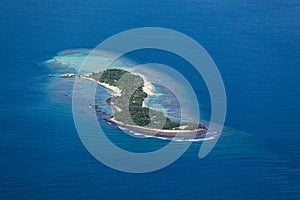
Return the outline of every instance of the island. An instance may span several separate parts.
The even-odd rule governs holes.
[[[93,72],[85,75],[77,76],[76,77],[82,78],[96,82],[100,85],[114,91],[114,94],[105,101],[115,110],[112,116],[105,120],[109,122],[121,127],[144,132],[161,136],[174,136],[179,133],[184,134],[206,134],[207,128],[203,123],[184,122],[180,123],[172,120],[162,112],[146,107],[144,103],[145,99],[150,95],[153,95],[149,89],[150,84],[142,75],[131,73],[128,71],[121,69],[117,69],[113,68],[98,72]],[[65,74],[63,77],[74,77]]]

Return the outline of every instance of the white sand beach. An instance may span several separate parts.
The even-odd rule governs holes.
[[[114,92],[113,95],[114,96],[121,96],[121,90],[117,87],[109,85],[110,84],[100,82],[88,77],[82,76],[79,77],[81,78],[95,82],[100,85],[103,86],[103,87],[108,89]]]
[[[100,85],[114,92],[113,95],[114,96],[122,96],[121,91],[118,87],[112,86],[106,83],[100,82],[88,77],[84,76],[80,76],[80,78],[81,78],[95,82]],[[137,73],[131,73],[140,76],[144,81],[144,86],[143,88],[144,92],[148,94],[148,96],[155,96],[154,89],[154,87],[147,79],[144,75]],[[143,107],[147,107],[147,97],[143,102]]]
[[[145,93],[146,92],[148,95],[149,96],[155,96],[154,90],[154,86],[151,84],[152,83],[148,81],[146,77],[142,74],[138,73],[132,73],[131,71],[131,74],[137,75],[141,77],[144,81],[144,85],[143,89]]]
[[[177,130],[169,130],[152,128],[144,126],[140,126],[136,125],[126,124],[122,122],[118,121],[113,117],[105,120],[112,123],[113,123],[119,126],[120,127],[129,128],[138,131],[143,131],[148,133],[151,134],[165,136],[176,136],[176,134],[205,134],[207,129],[205,128],[199,128],[191,130],[181,130],[183,129]]]
[[[154,89],[154,87],[147,79],[144,75],[137,73],[131,73],[139,76],[143,79],[144,83],[144,85],[143,89],[146,94],[147,92],[148,97],[147,98],[145,98],[143,102],[142,107],[147,107],[148,98],[150,96],[155,96]]]

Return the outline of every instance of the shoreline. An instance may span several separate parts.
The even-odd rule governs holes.
[[[110,118],[104,120],[111,123],[112,123],[120,127],[128,128],[134,130],[144,132],[152,135],[170,137],[174,137],[178,134],[198,135],[202,135],[206,133],[207,129],[208,128],[200,128],[192,130],[185,130],[181,129],[177,130],[157,129],[156,128],[146,127],[128,124],[126,124],[120,121],[117,121],[113,116]],[[81,78],[87,80],[92,81],[105,88],[110,90],[114,92],[113,96],[122,96],[121,92],[123,92],[117,87],[108,85],[108,84],[100,82],[88,77],[82,76],[75,76],[75,78]],[[144,85],[143,89],[148,95],[149,96],[154,96],[152,84],[147,80],[146,80],[145,76],[144,76],[137,73],[135,74],[141,76],[144,81]],[[111,104],[109,104],[112,108],[113,109],[117,111],[121,111],[121,109],[115,105]],[[145,105],[146,98],[143,102],[143,107],[147,107]]]
[[[155,96],[154,89],[154,87],[147,79],[144,75],[137,73],[131,73],[139,76],[143,79],[144,83],[143,89],[146,94],[147,92],[148,97],[144,99],[142,106],[143,107],[147,107],[147,104],[149,96]],[[92,81],[105,88],[110,90],[114,92],[113,96],[121,96],[121,90],[117,87],[109,85],[105,83],[100,82],[88,77],[84,76],[75,76],[75,78],[81,78]],[[115,110],[120,111],[120,109],[118,108]]]
[[[105,120],[116,125],[120,127],[128,128],[134,130],[145,132],[153,135],[162,136],[174,137],[175,136],[178,134],[199,134],[197,135],[201,134],[201,135],[206,133],[207,129],[206,128],[202,128],[191,130],[168,130],[152,128],[148,127],[144,127],[135,125],[126,124],[122,122],[115,120],[115,118],[113,116],[112,118],[106,119]]]
[[[110,90],[114,92],[115,94],[115,96],[121,96],[121,91],[118,87],[109,85],[109,84],[97,81],[91,78],[84,76],[75,76],[75,78],[81,78],[92,81],[104,87],[105,88]],[[154,90],[154,86],[150,83],[144,75],[137,73],[131,73],[139,76],[143,79],[144,83],[143,89],[145,93],[147,93],[148,96],[155,96]]]
[[[109,85],[110,84],[100,82],[88,77],[82,76],[77,76],[77,78],[80,78],[92,81],[103,87],[112,91],[113,91],[114,95],[113,93],[113,96],[121,96],[121,90],[117,87]]]
[[[155,87],[151,84],[152,83],[148,81],[146,77],[142,74],[137,73],[133,73],[129,72],[132,74],[140,76],[143,80],[144,81],[144,85],[143,88],[144,92],[148,94],[148,96],[155,96],[155,93],[153,92],[154,88]]]
[[[143,90],[146,94],[147,92],[148,97],[144,99],[143,104],[142,102],[142,107],[147,107],[147,103],[149,99],[147,99],[151,96],[155,96],[154,89],[154,87],[147,79],[143,74],[135,73],[130,73],[132,74],[140,76],[143,79],[144,83]]]

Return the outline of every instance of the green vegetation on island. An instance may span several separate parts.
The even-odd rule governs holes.
[[[114,114],[115,120],[119,121],[125,124],[142,126],[145,127],[161,129],[170,130],[177,130],[181,129],[188,130],[193,130],[199,128],[204,128],[203,124],[187,123],[179,123],[172,120],[165,116],[163,112],[157,111],[143,106],[143,102],[148,96],[148,94],[144,92],[143,88],[144,86],[144,82],[143,78],[138,75],[132,74],[127,71],[120,69],[108,69],[101,72],[96,73],[92,73],[86,77],[88,77],[100,82],[108,84],[112,86],[118,87],[121,91],[121,95],[119,96],[110,97],[107,101],[112,107],[118,108]]]

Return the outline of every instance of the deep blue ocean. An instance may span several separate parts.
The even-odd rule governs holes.
[[[110,1],[106,0],[92,1],[35,1],[31,0],[15,1],[1,0],[0,5],[0,58],[1,62],[0,133],[0,199],[194,199],[300,199],[300,79],[300,2],[295,0],[285,1],[198,1],[194,0],[136,1]],[[79,48],[93,48],[110,36],[129,29],[149,26],[169,28],[187,34],[201,44],[213,58],[221,73],[227,93],[227,115],[224,131],[216,146],[210,154],[202,160],[197,157],[201,142],[194,143],[182,157],[168,167],[158,171],[142,174],[133,174],[116,171],[102,164],[89,154],[78,137],[73,120],[71,98],[72,80],[52,79],[47,76],[52,70],[42,66],[38,63],[52,58],[60,51]],[[110,137],[123,148],[130,148],[137,151],[143,149],[150,151],[164,145],[166,141],[151,138],[141,139],[122,135],[113,128],[110,133]],[[165,63],[175,68],[187,64],[164,52],[148,50],[128,56],[136,61]],[[204,87],[194,87],[201,100],[201,109],[209,116],[210,104],[208,94]],[[191,85],[203,85],[199,79],[192,76],[193,72],[184,67],[182,74],[190,77]]]

